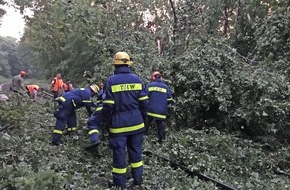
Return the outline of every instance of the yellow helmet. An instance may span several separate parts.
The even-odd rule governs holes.
[[[92,91],[96,94],[98,93],[100,89],[99,88],[96,84],[92,84],[90,87]]]
[[[131,59],[129,55],[129,54],[125,52],[117,52],[114,57],[113,64],[116,65],[125,65],[123,64],[131,66],[133,63],[132,57]]]

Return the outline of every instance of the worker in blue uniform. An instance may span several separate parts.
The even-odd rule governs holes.
[[[111,119],[112,123],[109,129],[109,143],[110,147],[113,151],[113,155],[112,172],[113,180],[109,181],[109,185],[117,186],[122,189],[126,189],[127,178],[126,174],[127,170],[127,162],[126,155],[128,151],[129,161],[134,182],[135,185],[140,185],[142,181],[143,170],[142,153],[142,146],[144,131],[145,128],[143,118],[146,115],[148,103],[148,98],[146,88],[141,79],[136,75],[131,73],[130,68],[133,62],[129,55],[125,52],[117,52],[114,57],[113,64],[115,67],[114,75],[109,77],[105,86],[106,88],[106,98],[104,101],[104,112],[108,112],[112,115]]]
[[[95,149],[100,143],[100,134],[102,130],[102,126],[101,125],[103,121],[103,112],[102,114],[103,108],[103,102],[106,96],[106,95],[103,88],[103,84],[102,82],[97,85],[100,87],[100,91],[98,93],[97,102],[97,106],[94,110],[92,115],[90,117],[87,122],[89,132],[90,144],[84,149],[91,151],[97,150]]]
[[[73,129],[76,128],[77,122],[76,114],[75,110],[85,106],[90,116],[92,112],[91,107],[94,105],[91,99],[93,96],[97,95],[99,91],[99,87],[97,85],[93,84],[89,88],[85,88],[75,89],[71,91],[65,93],[57,99],[58,103],[59,103],[58,107],[55,112],[54,115],[57,119],[55,127],[53,131],[52,138],[52,144],[57,146],[61,144],[61,137],[67,123],[68,126],[68,131],[73,131],[69,129]]]
[[[145,134],[148,134],[148,130],[153,120],[156,120],[158,142],[161,143],[165,140],[165,133],[164,120],[165,122],[167,115],[168,117],[168,105],[173,101],[172,97],[171,92],[168,86],[162,82],[162,76],[160,72],[156,71],[152,73],[151,78],[152,83],[149,83],[147,87],[149,99],[148,111],[147,112],[148,120],[146,124],[146,127]]]
[[[87,122],[88,126],[88,130],[90,142],[90,144],[84,149],[88,150],[92,150],[100,144],[100,134],[101,130],[102,114],[103,106],[102,104],[98,104],[90,118],[89,118]]]

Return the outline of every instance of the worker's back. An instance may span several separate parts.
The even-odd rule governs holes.
[[[31,92],[33,94],[35,90],[37,91],[41,88],[37,85],[27,85],[26,87],[30,94]]]
[[[172,99],[171,93],[169,88],[166,84],[162,83],[160,79],[155,79],[157,80],[152,82],[148,85],[148,89],[149,95],[148,93],[149,99],[148,112],[160,114],[165,115],[169,114],[167,112],[168,108],[167,107],[169,99]]]
[[[65,93],[60,97],[59,96],[59,101],[63,102],[66,105],[70,107],[71,106],[73,106],[75,110],[81,107],[86,106],[86,104],[91,104],[91,100],[92,94],[91,90],[88,88],[81,88],[79,89],[75,89],[71,91],[69,91]]]
[[[115,74],[109,78],[106,86],[107,90],[107,95],[106,99],[103,103],[110,103],[110,100],[114,105],[114,113],[112,117],[112,127],[117,129],[110,129],[110,132],[114,134],[123,134],[121,133],[133,134],[138,133],[143,130],[144,125],[143,120],[140,109],[139,101],[143,98],[148,98],[146,90],[144,85],[141,79],[137,75],[130,73],[130,69],[127,67],[120,67],[115,70]]]
[[[15,76],[12,78],[12,90],[15,91],[19,91],[21,88],[23,81],[24,81],[20,74]]]
[[[110,135],[109,138],[109,144],[113,151],[112,173],[113,179],[109,181],[108,185],[123,189],[127,189],[127,162],[126,151],[128,151],[128,156],[132,175],[135,185],[140,185],[142,181],[143,170],[142,153],[142,144],[144,136],[143,132],[144,130],[144,126],[143,117],[145,116],[148,102],[147,101],[148,98],[146,89],[141,79],[136,75],[131,73],[130,68],[134,62],[127,52],[117,52],[114,57],[113,64],[115,67],[114,75],[109,78],[106,85],[106,98],[104,101],[103,113],[110,113],[110,117],[112,114],[112,124],[109,128]]]
[[[140,93],[142,89],[142,82],[139,77],[131,73],[125,74],[121,73],[123,74],[114,75],[109,79],[112,90],[114,94],[116,111],[117,112],[129,111],[139,109],[139,101],[138,99],[140,95]]]

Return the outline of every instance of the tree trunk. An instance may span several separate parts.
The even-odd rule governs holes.
[[[173,15],[173,20],[174,18],[173,22],[174,20],[173,27],[173,34],[172,41],[174,45],[173,52],[174,57],[176,53],[176,46],[175,48],[176,42],[176,37],[177,21],[176,10],[173,3],[173,0],[169,0],[170,2],[171,7]]]

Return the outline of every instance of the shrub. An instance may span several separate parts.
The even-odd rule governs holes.
[[[192,127],[194,123],[196,128],[215,126],[222,130],[241,130],[252,136],[256,136],[268,134],[275,134],[278,130],[286,128],[288,122],[289,98],[289,93],[288,84],[285,77],[271,72],[259,69],[244,62],[240,55],[236,53],[235,49],[230,48],[225,42],[219,39],[210,39],[206,41],[195,41],[193,46],[176,60],[173,65],[173,73],[176,103],[174,107],[177,126],[183,126]]]

